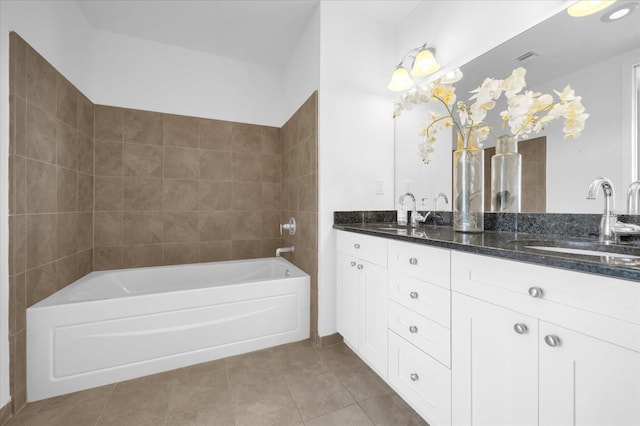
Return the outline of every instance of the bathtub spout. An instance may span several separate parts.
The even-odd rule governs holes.
[[[276,256],[279,257],[280,257],[282,253],[293,252],[294,252],[294,247],[293,245],[289,247],[276,248]]]

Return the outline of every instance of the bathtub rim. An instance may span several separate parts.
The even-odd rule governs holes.
[[[230,260],[226,261],[204,262],[182,264],[150,266],[93,271],[87,274],[32,305],[27,307],[27,310],[32,309],[48,308],[97,302],[104,302],[110,300],[123,300],[160,294],[172,294],[211,288],[207,286],[192,288],[181,288],[164,291],[131,294],[126,296],[100,298],[74,301],[66,299],[62,301],[53,302],[94,278],[117,273],[134,271],[141,272],[152,270],[167,269],[171,268],[182,269],[192,268],[198,266],[213,264],[219,265],[249,263],[260,261],[277,261],[285,264],[297,273],[287,277],[271,278],[267,280],[261,279],[234,282],[227,285],[239,285],[264,281],[310,277],[310,275],[286,259],[281,257],[273,257]]]

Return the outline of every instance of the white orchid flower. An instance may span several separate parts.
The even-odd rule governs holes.
[[[510,98],[522,90],[526,85],[525,77],[526,73],[525,69],[521,67],[514,69],[511,75],[501,82],[501,89],[505,92],[505,96],[509,99]]]

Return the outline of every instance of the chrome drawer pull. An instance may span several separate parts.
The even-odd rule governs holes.
[[[418,330],[417,326],[413,325],[412,324],[409,328],[409,331],[414,334],[418,332]]]
[[[358,264],[357,269],[362,270],[363,268],[363,264]]]
[[[527,333],[528,329],[526,325],[521,323],[518,323],[514,325],[514,329],[516,333],[521,334],[521,335]]]
[[[551,347],[556,347],[560,345],[560,339],[556,336],[552,335],[548,335],[544,337],[544,339],[546,344]]]
[[[413,257],[409,259],[409,263],[412,265],[417,265],[418,263],[418,259]]]
[[[541,288],[537,287],[532,287],[528,289],[528,294],[532,297],[537,298],[541,298],[543,295],[543,291]]]
[[[359,243],[355,243],[354,246],[355,249],[359,249],[360,248],[360,244]]]
[[[416,381],[420,378],[419,377],[417,373],[411,373],[410,375],[410,379],[415,382]]]
[[[351,261],[350,264],[352,267],[355,266],[356,266],[356,262],[355,261]]]
[[[409,293],[411,299],[417,299],[418,297],[418,293],[414,291],[411,291],[410,294]]]

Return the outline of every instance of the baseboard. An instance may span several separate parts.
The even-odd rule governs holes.
[[[326,336],[319,336],[318,343],[318,347],[322,348],[340,343],[343,341],[343,337],[338,333],[336,333]]]

